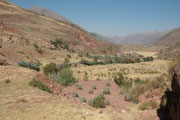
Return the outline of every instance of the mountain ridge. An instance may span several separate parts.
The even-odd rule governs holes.
[[[136,45],[153,44],[157,41],[162,37],[170,32],[172,30],[160,31],[154,30],[156,31],[150,31],[141,33],[137,33],[131,34],[127,36],[121,37],[123,36],[113,35],[101,35],[97,34],[95,35],[99,35],[99,36],[103,42],[103,40],[106,41],[107,41],[118,44],[125,44]],[[105,39],[102,39],[103,38]]]

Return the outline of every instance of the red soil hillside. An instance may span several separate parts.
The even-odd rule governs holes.
[[[4,46],[11,45],[9,46],[17,47],[28,46],[32,46],[34,42],[38,42],[40,46],[44,48],[49,48],[53,46],[49,42],[55,40],[59,38],[66,42],[70,48],[76,51],[87,52],[99,53],[103,53],[103,52],[116,54],[120,51],[118,46],[111,43],[98,41],[87,32],[76,25],[72,23],[70,23],[63,21],[58,21],[54,19],[43,16],[34,12],[30,10],[28,10],[18,7],[11,3],[4,0],[0,0],[0,40]]]

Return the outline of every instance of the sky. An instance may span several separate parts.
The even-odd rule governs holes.
[[[104,35],[112,35],[125,36],[134,33],[145,32],[155,30],[168,30],[180,27],[180,0],[7,0],[21,7],[26,8],[31,8],[34,6],[39,6],[44,8],[49,9],[67,18],[76,24],[80,26],[90,32],[95,32]]]

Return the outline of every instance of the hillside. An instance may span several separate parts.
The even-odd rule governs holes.
[[[155,41],[155,45],[172,45],[178,43],[180,43],[180,28],[178,28],[174,30],[169,33],[160,39],[156,42]]]
[[[176,60],[180,58],[180,28],[178,28],[174,30],[173,31],[166,35],[155,43],[156,46],[161,46],[164,48],[160,50],[158,54],[158,58],[165,59]]]
[[[36,13],[47,17],[52,18],[56,20],[61,21],[72,23],[72,22],[63,16],[60,15],[50,10],[44,8],[38,7],[33,7],[29,10],[31,10]]]
[[[58,21],[54,19],[44,16],[38,14],[29,10],[18,7],[11,3],[4,0],[0,0],[0,47],[1,45],[0,52],[5,56],[16,61],[23,59],[27,59],[31,60],[32,56],[34,58],[40,57],[41,58],[51,58],[56,53],[61,52],[65,55],[70,54],[74,52],[77,53],[81,52],[82,53],[100,53],[115,54],[119,52],[120,50],[119,46],[110,43],[104,42],[97,40],[86,31],[76,25],[72,23],[68,23],[63,21]],[[56,50],[55,46],[51,43],[56,42],[57,39],[62,40],[57,44],[61,44],[61,48],[57,49]],[[43,54],[39,54],[38,52],[42,52],[43,50]]]

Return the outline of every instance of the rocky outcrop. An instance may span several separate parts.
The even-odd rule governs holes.
[[[174,74],[172,79],[171,88],[172,86],[172,91],[168,90],[166,91],[164,96],[162,97],[161,102],[160,109],[157,110],[158,114],[158,115],[160,118],[160,120],[180,120],[180,62],[174,69]]]
[[[180,63],[175,67],[174,74],[171,85],[173,92],[179,95],[180,95]]]

